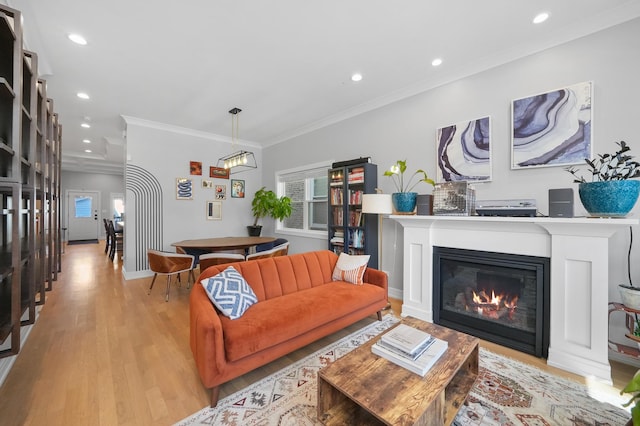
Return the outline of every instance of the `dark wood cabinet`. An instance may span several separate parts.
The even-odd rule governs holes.
[[[330,169],[328,173],[328,209],[328,248],[336,253],[345,252],[349,254],[367,254],[371,256],[368,265],[374,268],[378,268],[378,226],[377,217],[362,213],[362,195],[374,193],[377,186],[377,165],[365,162],[363,163]]]

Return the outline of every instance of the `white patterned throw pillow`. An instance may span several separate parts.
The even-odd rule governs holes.
[[[214,276],[201,281],[201,283],[211,301],[223,314],[231,319],[235,319],[240,318],[249,307],[258,301],[256,296],[252,289],[247,282],[237,270],[231,266]]]
[[[363,276],[367,266],[370,256],[371,255],[349,255],[345,253],[341,253],[339,257],[333,272],[332,277],[333,280],[345,281],[351,283],[359,285],[363,285]]]

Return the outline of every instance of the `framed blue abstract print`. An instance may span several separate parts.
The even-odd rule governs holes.
[[[534,167],[562,166],[583,163],[585,158],[592,158],[592,82],[584,82],[564,88],[512,101],[512,169],[520,169]]]

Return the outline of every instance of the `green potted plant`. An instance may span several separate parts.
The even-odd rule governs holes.
[[[629,425],[640,426],[640,369],[635,374],[631,380],[620,393],[622,394],[627,393],[633,394],[631,398],[627,403],[623,404],[624,408],[632,405],[631,412],[632,419],[626,424]]]
[[[565,169],[574,176],[574,182],[579,184],[579,196],[584,207],[591,216],[608,217],[624,217],[634,206],[640,193],[640,181],[630,179],[640,177],[640,163],[633,160],[633,156],[629,155],[630,148],[625,141],[616,142],[619,148],[615,153],[598,154],[596,159],[585,159],[591,176],[590,181],[578,174],[579,170],[574,167],[569,167]]]
[[[574,183],[579,183],[579,194],[582,204],[591,216],[608,217],[624,217],[634,206],[640,193],[640,181],[632,179],[640,176],[640,163],[633,160],[633,156],[629,155],[630,148],[625,141],[616,142],[619,148],[614,154],[600,154],[594,159],[584,159],[592,178],[588,182],[582,175],[578,175],[579,170],[573,167],[567,167],[566,170],[574,176]],[[623,304],[628,307],[635,309],[640,309],[640,288],[629,285],[620,284],[619,289]]]
[[[292,213],[291,199],[285,196],[279,197],[272,190],[268,190],[264,187],[261,187],[254,195],[252,202],[252,213],[255,219],[253,225],[247,226],[248,231],[250,236],[260,236],[262,226],[257,224],[262,217],[271,217],[277,220],[283,220],[289,217]]]
[[[384,176],[390,177],[398,191],[392,194],[392,202],[397,213],[410,213],[414,211],[418,194],[411,191],[418,183],[423,182],[435,186],[435,182],[430,178],[424,170],[418,169],[405,180],[405,173],[407,169],[406,160],[399,160],[384,172]]]

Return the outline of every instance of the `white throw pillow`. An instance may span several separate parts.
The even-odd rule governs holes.
[[[237,270],[231,266],[214,276],[201,281],[203,287],[209,298],[216,307],[226,316],[232,319],[240,318],[249,307],[258,301],[256,296],[252,289],[247,282]]]
[[[349,255],[345,253],[341,253],[339,257],[333,272],[332,277],[333,280],[345,281],[351,283],[359,285],[363,285],[363,276],[370,258],[370,255]]]

